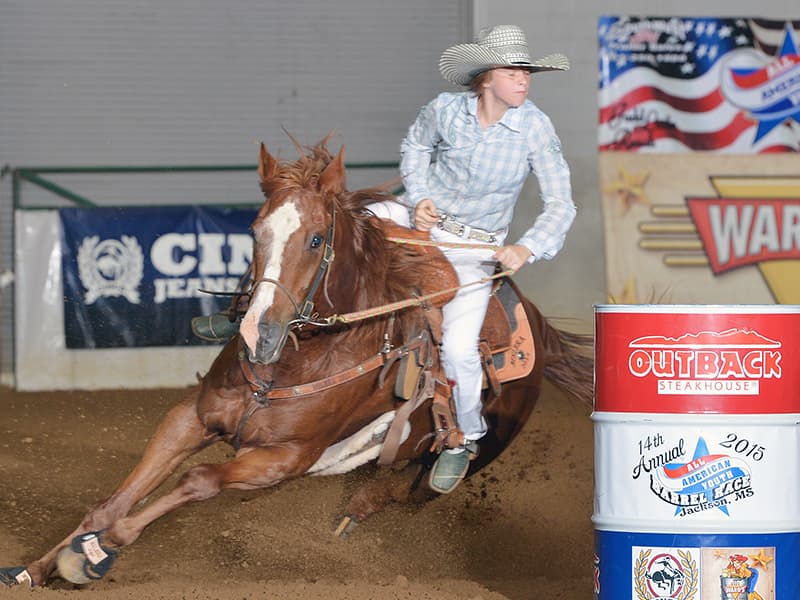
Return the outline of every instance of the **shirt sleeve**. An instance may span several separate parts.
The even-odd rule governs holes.
[[[522,236],[517,243],[529,249],[532,253],[528,263],[541,259],[552,259],[563,246],[566,236],[576,215],[576,209],[572,197],[569,168],[562,154],[560,142],[549,119],[542,114],[541,126],[533,128],[531,135],[531,150],[528,157],[529,168],[537,177],[544,208],[532,225]]]
[[[405,197],[406,203],[414,207],[423,199],[430,197],[427,181],[428,170],[431,163],[433,153],[441,138],[438,133],[436,99],[422,108],[401,144],[401,154],[400,171],[406,192]]]

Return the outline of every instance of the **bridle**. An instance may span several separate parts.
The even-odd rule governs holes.
[[[331,223],[325,236],[321,260],[310,287],[301,306],[296,300],[293,294],[278,280],[266,277],[252,281],[248,294],[252,299],[259,284],[268,283],[273,285],[284,293],[292,304],[295,311],[295,317],[288,322],[288,328],[301,328],[306,325],[325,326],[331,325],[326,321],[314,318],[313,314],[314,308],[314,298],[321,284],[328,274],[330,266],[335,257],[333,245],[335,232],[336,216],[335,202],[331,214]],[[329,305],[333,306],[327,295],[327,285],[324,292]]]

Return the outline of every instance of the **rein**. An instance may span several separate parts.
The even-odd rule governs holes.
[[[423,246],[428,246],[443,247],[455,249],[489,249],[498,248],[501,246],[494,244],[482,244],[466,242],[451,242],[424,240],[417,240],[405,238],[389,237],[385,240],[400,244]]]
[[[315,320],[310,317],[314,306],[313,298],[335,255],[332,244],[335,221],[335,210],[334,208],[332,222],[327,234],[323,256],[319,269],[304,302],[302,311],[289,291],[279,281],[269,278],[263,278],[254,283],[250,293],[254,290],[257,284],[264,282],[273,284],[285,293],[293,304],[298,318],[290,322],[289,326],[310,324],[321,327],[333,326],[337,323],[349,324],[390,313],[413,306],[423,306],[430,300],[456,292],[460,289],[482,284],[492,280],[512,275],[514,270],[508,269],[478,280],[425,295],[406,299],[371,308],[340,315],[336,314]],[[486,244],[450,242],[439,242],[392,237],[387,237],[385,240],[400,244],[444,247],[462,249],[486,249],[497,248],[497,245]],[[332,305],[328,298],[328,304]]]
[[[492,280],[512,275],[515,270],[509,269],[490,276],[468,283],[425,295],[411,298],[360,311],[353,312],[340,315],[335,314],[321,320],[325,326],[331,326],[337,323],[353,323],[400,310],[412,306],[423,306],[430,300],[445,295],[456,292],[460,289],[485,283]]]

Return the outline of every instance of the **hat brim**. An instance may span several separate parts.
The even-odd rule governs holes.
[[[444,51],[439,62],[439,68],[444,79],[457,85],[465,86],[480,72],[496,68],[509,67],[523,67],[533,72],[559,70],[568,70],[570,66],[569,60],[565,55],[558,53],[551,54],[533,61],[510,62],[490,49],[476,44],[459,44]]]

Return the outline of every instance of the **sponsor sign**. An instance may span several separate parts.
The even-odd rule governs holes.
[[[795,476],[799,443],[800,394],[795,373],[800,365],[800,306],[689,305],[613,306],[596,306],[596,368],[594,508],[592,519],[595,526],[594,592],[597,600],[760,600],[794,597],[800,586],[800,571],[792,567],[800,555],[800,483]]]
[[[798,555],[800,536],[795,534],[739,535],[722,532],[713,535],[632,533],[597,531],[596,538],[594,597],[598,600],[773,600],[781,598],[794,598],[800,582],[800,573],[791,566]]]
[[[235,290],[250,261],[253,240],[247,230],[255,215],[255,209],[189,206],[183,207],[69,208],[60,210],[62,238],[62,270],[64,286],[64,334],[67,348],[101,348],[180,345],[204,343],[191,334],[190,321],[193,316],[212,313],[227,307],[230,298],[210,295],[203,291],[230,292]]]
[[[734,414],[800,413],[800,306],[679,307],[664,305],[657,308],[598,306],[596,314],[596,368],[595,407],[597,411],[663,413],[711,413]]]
[[[796,416],[777,418],[769,423],[754,425],[745,417],[729,418],[728,422],[700,415],[669,420],[646,418],[636,420],[616,414],[596,413],[592,416],[595,423],[595,523],[605,527],[612,523],[618,526],[637,527],[646,522],[655,530],[696,531],[706,528],[715,530],[724,525],[728,531],[756,531],[800,527],[800,482],[788,474],[787,463],[793,463],[800,437],[795,424]]]
[[[605,16],[598,20],[600,85],[599,94],[599,151],[669,153],[703,152],[741,154],[796,152],[800,149],[800,57],[798,49],[798,21],[739,18]]]
[[[627,304],[652,302],[726,304],[730,302],[800,304],[800,178],[797,174],[796,158],[786,154],[750,157],[706,155],[692,159],[674,155],[651,156],[627,153],[603,153],[600,158],[609,301]]]

